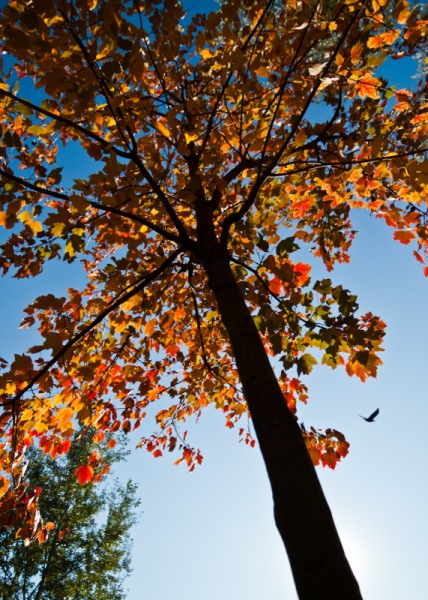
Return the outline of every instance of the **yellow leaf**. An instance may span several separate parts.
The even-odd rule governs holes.
[[[185,139],[187,144],[188,144],[193,141],[197,139],[199,136],[196,132],[195,134],[185,133],[185,134]]]
[[[25,225],[29,227],[32,231],[34,235],[43,230],[42,224],[40,222],[34,221],[30,212],[28,211],[22,211],[18,216],[19,220]]]
[[[19,220],[24,224],[32,220],[32,215],[27,211],[22,211],[18,216]]]
[[[34,413],[32,409],[26,409],[21,413],[20,418],[22,421],[26,421],[30,420],[34,418]]]
[[[43,227],[41,223],[37,221],[30,221],[26,223],[31,229],[34,235],[35,235],[43,230]]]
[[[202,58],[207,59],[212,58],[215,54],[212,53],[210,49],[203,49],[200,53],[202,57]]]
[[[66,226],[65,223],[54,223],[54,225],[52,228],[52,235],[56,236],[61,237],[63,236],[64,230]]]
[[[69,240],[66,245],[65,248],[65,253],[69,254],[70,257],[74,257],[75,255],[75,251],[72,242]]]
[[[159,121],[155,122],[155,128],[163,135],[168,138],[172,137],[171,136],[171,133],[165,125]]]

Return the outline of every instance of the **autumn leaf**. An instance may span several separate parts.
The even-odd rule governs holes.
[[[379,87],[381,86],[381,82],[377,78],[370,75],[365,75],[360,78],[356,84],[355,89],[357,94],[362,98],[370,98],[375,99],[379,98]]]
[[[179,351],[180,353],[180,348],[178,345],[174,344],[170,345],[165,348],[166,355],[167,354],[172,357],[174,357]]]
[[[281,292],[282,288],[282,284],[280,279],[276,276],[269,282],[269,287],[272,292],[278,296]]]
[[[160,121],[156,121],[155,124],[156,129],[164,136],[168,138],[172,137],[171,136],[171,133],[167,127]]]
[[[409,244],[416,236],[416,235],[413,231],[408,229],[409,230],[401,230],[395,231],[393,235],[395,240],[396,240],[403,244]]]
[[[78,479],[80,485],[83,485],[93,480],[94,475],[94,472],[92,467],[88,465],[82,465],[76,469],[75,474]]]

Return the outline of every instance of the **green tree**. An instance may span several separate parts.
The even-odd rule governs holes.
[[[55,525],[43,543],[34,542],[28,545],[16,537],[17,527],[0,528],[0,599],[5,600],[116,600],[125,599],[124,582],[130,571],[130,553],[131,547],[130,530],[136,519],[136,510],[139,504],[136,495],[136,485],[130,481],[123,485],[118,482],[80,485],[75,471],[89,459],[93,452],[99,452],[103,461],[114,465],[125,459],[124,444],[113,449],[108,448],[105,442],[96,445],[87,434],[71,447],[68,453],[54,461],[34,446],[28,450],[28,468],[25,474],[29,489],[41,488],[39,505],[43,517]]]

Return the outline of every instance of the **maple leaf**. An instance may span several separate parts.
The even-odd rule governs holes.
[[[91,482],[94,476],[94,471],[92,467],[88,465],[82,465],[76,469],[75,474],[78,479],[80,485],[83,485],[87,483]]]
[[[361,98],[370,98],[375,99],[379,98],[379,92],[378,88],[382,85],[379,79],[368,74],[361,77],[356,84],[355,89],[358,94]]]
[[[411,230],[397,230],[399,231],[395,231],[393,235],[395,240],[396,240],[403,244],[409,244],[414,238],[415,240],[416,234]]]

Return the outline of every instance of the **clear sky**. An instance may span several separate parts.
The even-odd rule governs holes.
[[[359,217],[361,232],[354,244],[351,264],[336,270],[331,277],[359,294],[360,308],[380,314],[388,323],[383,366],[377,378],[364,384],[340,371],[318,368],[306,378],[311,391],[310,403],[299,412],[305,424],[317,427],[334,427],[345,433],[351,445],[350,453],[335,470],[317,469],[344,544],[366,600],[425,600],[428,596],[428,583],[425,572],[428,549],[428,482],[426,462],[428,399],[426,382],[428,325],[426,319],[428,300],[428,283],[409,249],[393,241],[391,231],[381,221]],[[134,573],[130,581],[129,600],[135,600],[155,594],[160,599],[173,598],[188,600],[244,599],[248,600],[297,598],[283,547],[273,523],[270,489],[259,452],[238,443],[235,432],[225,429],[221,415],[208,411],[193,430],[193,438],[201,445],[205,459],[201,468],[191,474],[170,464],[167,459],[153,459],[144,452],[135,452],[121,476],[131,476],[140,482],[143,515],[134,535]],[[358,415],[369,415],[376,408],[381,408],[376,423],[366,423]]]
[[[383,365],[377,378],[364,384],[340,371],[317,367],[306,379],[310,389],[310,402],[298,411],[305,424],[321,428],[333,427],[345,433],[351,445],[350,453],[334,471],[318,468],[318,472],[344,544],[366,600],[425,600],[428,596],[428,582],[424,574],[428,552],[428,478],[426,460],[428,409],[427,395],[428,281],[408,248],[392,241],[392,231],[381,222],[365,215],[356,215],[360,233],[353,246],[351,263],[340,267],[330,275],[334,282],[347,286],[358,295],[361,309],[379,314],[388,324]],[[169,457],[154,459],[144,450],[135,450],[127,464],[120,467],[119,477],[139,482],[143,510],[139,525],[134,529],[133,574],[128,582],[130,600],[156,596],[160,599],[194,600],[241,599],[293,600],[296,596],[285,553],[273,523],[271,493],[259,451],[239,443],[236,431],[227,429],[220,413],[208,408],[192,431],[192,442],[202,448],[204,464],[190,475],[184,467],[175,467]],[[79,283],[80,273],[71,266],[55,265],[36,281],[1,280],[0,311],[5,316],[0,354],[6,357],[27,347],[32,333],[17,329],[22,315],[21,310],[35,296],[45,290],[58,294]],[[374,423],[366,423],[358,415],[368,415],[379,406],[380,414]]]
[[[428,282],[410,249],[392,240],[392,231],[382,222],[366,215],[355,215],[355,224],[360,233],[353,245],[350,264],[339,266],[329,277],[358,295],[361,311],[379,314],[388,324],[383,365],[377,378],[364,384],[340,371],[318,368],[305,378],[310,390],[310,401],[306,407],[299,407],[299,414],[306,426],[332,427],[344,432],[351,445],[349,456],[332,471],[319,467],[318,473],[365,600],[427,600],[428,581],[425,575],[428,551],[428,470],[426,465],[428,408],[427,378],[428,300]],[[222,415],[208,408],[192,431],[192,442],[203,450],[204,464],[190,475],[184,467],[175,467],[169,457],[154,459],[144,450],[134,451],[128,463],[120,467],[119,478],[131,478],[140,484],[142,516],[134,531],[133,574],[128,581],[128,600],[147,598],[186,600],[280,600],[297,598],[284,549],[273,523],[271,493],[258,448],[252,449],[238,442],[237,431],[226,429]],[[50,267],[37,281],[1,280],[0,310],[3,317],[0,355],[7,357],[26,348],[31,341],[31,333],[17,329],[25,306],[40,293],[64,293],[67,287],[78,286],[81,275],[77,267],[61,263]],[[358,416],[369,414],[380,407],[380,413],[375,423],[367,423]],[[314,279],[325,275],[320,266],[314,269]],[[74,162],[75,176],[79,178],[80,163]],[[313,540],[322,547],[323,540]]]

